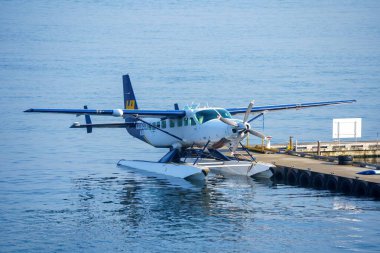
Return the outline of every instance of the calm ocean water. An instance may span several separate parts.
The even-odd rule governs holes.
[[[86,103],[90,108],[109,109],[122,107],[122,74],[130,73],[140,108],[171,109],[176,101],[182,106],[193,102],[224,107],[246,106],[253,98],[258,105],[345,99],[358,99],[358,104],[267,114],[264,127],[261,119],[254,124],[258,129],[273,137],[273,142],[285,142],[291,134],[299,141],[331,140],[332,118],[363,117],[363,140],[375,140],[379,131],[380,91],[380,1],[222,1],[91,1],[0,1],[0,104],[1,108],[0,145],[0,252],[161,252],[379,252],[380,204],[370,199],[348,197],[323,191],[281,185],[245,178],[222,179],[211,176],[205,185],[183,185],[117,167],[119,158],[156,160],[166,152],[153,148],[132,138],[123,129],[100,129],[90,135],[82,131],[68,128],[72,122],[85,119],[64,115],[23,114],[23,110],[31,107],[80,108]],[[98,123],[116,120],[104,117],[92,119]]]

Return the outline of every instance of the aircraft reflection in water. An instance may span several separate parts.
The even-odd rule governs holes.
[[[223,218],[228,219],[238,228],[243,228],[242,224],[245,219],[253,220],[257,205],[246,205],[248,195],[249,202],[256,203],[255,196],[258,188],[267,183],[240,176],[229,178],[224,178],[213,176],[208,178],[207,184],[185,188],[179,187],[170,180],[161,180],[128,170],[112,177],[88,177],[76,179],[75,185],[80,197],[78,202],[79,208],[75,211],[81,213],[80,217],[85,217],[85,220],[94,218],[94,212],[105,210],[98,215],[105,216],[111,215],[119,219],[127,234],[131,229],[146,226],[146,220],[153,219],[160,222],[156,228],[164,224],[171,225],[179,219],[188,221],[201,219],[208,223],[213,219]],[[232,198],[239,201],[231,201]]]
[[[253,129],[250,124],[254,120],[262,116],[265,112],[315,107],[356,102],[353,100],[346,100],[306,103],[274,105],[254,107],[254,101],[250,102],[247,108],[223,108],[213,107],[201,108],[195,105],[187,106],[180,110],[178,104],[174,104],[174,110],[147,110],[139,109],[130,80],[129,75],[123,75],[124,98],[124,109],[108,109],[104,110],[88,109],[86,105],[83,109],[29,109],[24,112],[56,113],[80,115],[85,115],[86,124],[74,123],[71,128],[87,128],[87,133],[91,133],[94,128],[124,128],[133,136],[157,148],[167,148],[171,150],[157,162],[120,160],[118,165],[149,171],[155,173],[189,179],[204,179],[211,169],[219,173],[224,173],[251,176],[270,176],[269,168],[273,165],[257,162],[245,147],[240,142],[250,134],[265,140],[265,135]],[[229,146],[232,156],[240,144],[250,157],[252,161],[241,161],[237,158],[227,157],[218,150],[226,145]],[[110,116],[122,118],[125,122],[117,123],[107,123],[93,124],[90,115]],[[233,118],[233,115],[244,114],[243,120]],[[257,114],[251,118],[250,114]]]

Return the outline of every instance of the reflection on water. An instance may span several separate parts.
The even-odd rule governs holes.
[[[379,209],[371,201],[358,207],[355,200],[325,191],[317,191],[282,185],[275,185],[269,180],[258,180],[246,177],[236,177],[226,178],[211,174],[203,186],[197,185],[183,188],[167,179],[160,179],[127,169],[118,167],[123,172],[114,177],[87,177],[74,180],[74,184],[78,192],[77,215],[79,226],[100,223],[94,227],[102,230],[104,225],[116,229],[124,236],[124,243],[130,243],[139,249],[148,246],[158,250],[168,248],[174,242],[182,249],[187,250],[196,249],[223,250],[224,247],[233,245],[237,252],[258,249],[269,249],[266,240],[276,238],[276,250],[291,245],[306,251],[310,251],[308,244],[308,234],[319,228],[322,234],[314,235],[315,239],[323,240],[328,232],[330,241],[322,247],[331,249],[335,244],[338,248],[355,249],[356,246],[349,242],[363,227],[361,215]],[[356,236],[354,242],[358,245],[371,245],[372,242],[367,242],[360,236]],[[286,234],[290,231],[297,236],[297,240],[289,240]],[[369,215],[366,219],[378,219]],[[349,224],[349,230],[341,229]],[[219,242],[211,247],[208,243]],[[197,242],[203,246],[192,245]]]
[[[73,175],[66,184],[51,182],[54,190],[41,188],[40,193],[33,192],[33,196],[53,196],[40,201],[35,197],[35,203],[26,203],[27,208],[23,208],[22,200],[27,198],[28,191],[23,192],[24,198],[9,200],[3,199],[3,203],[18,202],[19,208],[12,210],[6,208],[1,210],[0,221],[7,226],[2,227],[2,241],[0,247],[18,251],[61,251],[68,252],[77,251],[78,247],[84,251],[119,251],[133,246],[133,251],[158,251],[165,250],[170,252],[187,251],[224,251],[232,248],[237,252],[264,251],[279,251],[290,247],[298,251],[313,252],[317,249],[309,245],[311,233],[314,241],[324,241],[323,245],[317,245],[319,250],[337,252],[342,249],[353,250],[377,247],[377,231],[379,204],[370,200],[347,197],[339,194],[278,184],[274,185],[271,181],[254,179],[246,177],[223,177],[211,174],[203,185],[188,184],[184,187],[179,186],[178,182],[150,176],[133,170],[112,165],[103,167],[108,173],[86,173],[86,175]],[[11,241],[22,241],[22,244],[12,244]],[[33,232],[25,233],[25,229]],[[274,240],[275,244],[267,243]]]

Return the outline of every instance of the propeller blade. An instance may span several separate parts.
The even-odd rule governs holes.
[[[251,112],[251,108],[252,109],[254,104],[254,100],[252,100],[249,104],[247,110],[246,110],[243,122],[247,122],[249,116]]]
[[[244,139],[245,135],[244,132],[241,132],[238,137],[234,140],[231,151],[232,154],[234,154],[238,147],[242,139]]]
[[[248,131],[249,133],[262,139],[266,139],[266,136],[262,133],[259,132],[252,129],[249,129]]]
[[[237,123],[233,121],[226,118],[224,118],[220,116],[218,116],[218,119],[228,125],[235,127],[239,126],[238,125]]]

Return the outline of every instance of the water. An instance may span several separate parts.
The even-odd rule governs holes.
[[[259,105],[342,99],[358,99],[357,104],[267,114],[264,129],[260,120],[253,125],[273,137],[273,142],[285,142],[291,134],[299,141],[331,140],[332,118],[363,117],[363,139],[375,139],[379,129],[380,34],[379,1],[320,1],[313,3],[298,1],[268,1],[264,3],[245,1],[204,2],[191,1],[173,2],[155,1],[135,2],[113,1],[61,2],[39,1],[1,1],[0,6],[0,105],[2,109],[0,131],[0,252],[95,252],[124,251],[128,252],[157,251],[289,252],[342,251],[379,252],[379,203],[366,198],[353,198],[327,192],[280,185],[243,178],[225,179],[210,177],[205,185],[179,186],[175,183],[116,167],[119,158],[157,160],[166,151],[153,148],[130,137],[121,129],[99,129],[90,135],[67,127],[73,122],[85,119],[62,115],[23,114],[23,110],[32,107],[80,108],[86,103],[91,108],[122,108],[121,74],[130,73],[140,108],[172,108],[177,101],[181,106],[197,102],[226,107],[246,106],[252,98]],[[92,119],[98,123],[118,120],[104,117]]]

